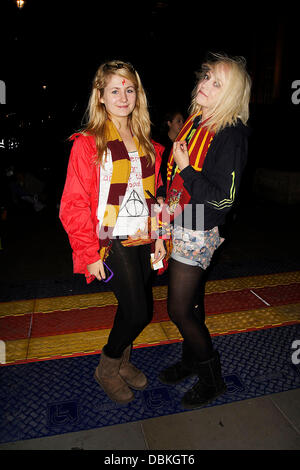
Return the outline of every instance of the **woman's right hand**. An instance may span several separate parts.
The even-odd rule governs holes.
[[[173,145],[173,154],[175,162],[177,165],[180,171],[189,166],[189,154],[186,141],[175,141]]]
[[[103,262],[100,258],[99,260],[91,264],[87,265],[87,270],[88,270],[90,274],[94,275],[99,281],[106,278],[104,268]]]

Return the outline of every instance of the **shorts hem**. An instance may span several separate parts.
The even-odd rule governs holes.
[[[200,267],[203,269],[205,269],[200,263],[184,257],[175,253],[172,253],[171,256],[171,258],[184,264],[190,265],[193,266]]]

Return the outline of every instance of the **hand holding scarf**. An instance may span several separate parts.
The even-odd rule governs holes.
[[[187,144],[185,140],[181,141],[175,141],[173,145],[173,150],[174,160],[177,165],[178,169],[181,171],[188,166],[189,166],[190,162],[188,149]]]

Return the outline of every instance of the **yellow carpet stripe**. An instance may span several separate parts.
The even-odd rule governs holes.
[[[0,317],[3,317],[9,315],[22,315],[35,312],[34,311],[34,307],[36,300],[37,299],[32,299],[28,300],[18,301],[4,302],[0,303]]]

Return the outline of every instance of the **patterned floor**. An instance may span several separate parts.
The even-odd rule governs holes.
[[[115,310],[116,300],[112,292],[102,292],[93,294],[40,298],[21,301],[0,303],[0,324],[1,338],[6,344],[6,365],[53,358],[99,353],[106,341],[112,324]],[[300,319],[300,272],[295,272],[234,278],[207,282],[206,297],[207,324],[213,336],[261,329],[298,323]],[[154,298],[154,317],[152,322],[136,340],[135,346],[156,345],[179,341],[182,339],[176,327],[169,321],[166,308],[167,286],[158,286],[153,288]]]
[[[52,435],[132,421],[184,411],[180,404],[180,398],[195,379],[189,379],[174,387],[163,386],[157,379],[157,371],[177,360],[180,356],[182,338],[174,325],[169,321],[166,310],[166,286],[157,286],[153,289],[155,301],[153,321],[136,340],[132,356],[133,362],[147,373],[150,386],[144,391],[135,393],[136,399],[128,405],[120,406],[113,403],[107,398],[93,379],[93,373],[112,324],[116,301],[111,292],[31,299],[0,303],[0,338],[5,349],[5,364],[0,368],[2,414],[1,421],[4,425],[0,434],[0,443]],[[213,337],[214,344],[221,354],[223,370],[228,389],[227,393],[215,401],[213,405],[222,404],[300,387],[300,367],[292,361],[292,343],[300,337],[300,271],[208,281],[206,291],[207,325]]]

